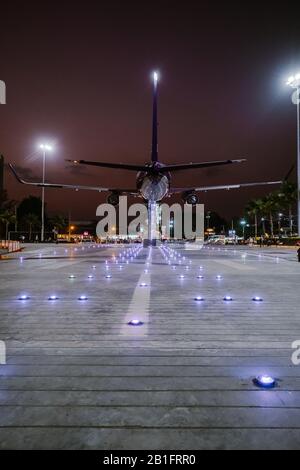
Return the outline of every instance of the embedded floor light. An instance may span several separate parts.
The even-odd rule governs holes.
[[[139,326],[143,325],[143,322],[140,320],[136,319],[132,319],[132,320],[128,322],[128,325],[133,326]]]
[[[147,287],[147,284],[144,282],[140,284],[140,287]]]
[[[257,386],[263,388],[274,388],[276,384],[276,382],[274,378],[268,375],[260,375],[262,376],[258,376],[253,379],[253,383]]]
[[[24,294],[25,295],[21,295],[18,299],[19,300],[29,300],[30,298],[28,295]]]
[[[108,274],[104,277],[109,278],[113,277],[112,276],[111,274]]]
[[[261,297],[257,296],[256,296],[251,299],[255,302],[262,302],[263,300]]]
[[[231,296],[227,295],[222,299],[225,301],[232,301],[233,299]]]
[[[87,300],[87,296],[85,295],[81,295],[78,299],[78,300],[83,301]]]
[[[69,275],[70,280],[71,279],[73,279],[77,276],[73,275]]]
[[[217,280],[221,280],[222,278],[222,276],[221,275],[217,275],[216,278]]]
[[[93,279],[94,276],[93,275],[89,275],[88,278],[89,279]]]
[[[184,279],[185,276],[182,274],[178,277],[180,277],[180,279]]]
[[[196,301],[204,301],[204,298],[202,296],[198,296],[193,299]]]
[[[48,297],[48,300],[51,301],[58,300],[58,297],[56,295],[52,295]]]
[[[203,279],[205,278],[201,275],[199,275],[198,274],[197,279]]]

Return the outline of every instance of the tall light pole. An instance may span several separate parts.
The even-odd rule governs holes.
[[[45,241],[44,240],[44,230],[45,232],[44,225],[45,205],[45,189],[43,185],[42,189],[42,199],[41,220],[41,242]],[[45,181],[45,173],[46,159],[46,155],[47,151],[51,151],[53,147],[48,144],[42,144],[41,143],[40,148],[42,150],[43,164],[43,168],[42,181],[44,185]]]
[[[298,208],[297,212],[298,216],[298,236],[300,236],[300,72],[294,76],[289,77],[288,82],[287,80],[287,85],[291,86],[295,91],[293,95],[293,103],[296,104],[297,110],[297,184],[298,204]]]
[[[247,223],[246,220],[242,219],[240,222],[241,227],[242,225],[243,233],[243,240],[245,240],[245,227]]]

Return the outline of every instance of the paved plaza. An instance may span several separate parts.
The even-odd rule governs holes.
[[[170,245],[148,249],[138,245],[104,246],[85,245],[28,245],[23,251],[0,261],[0,340],[6,344],[6,364],[0,365],[0,449],[285,449],[300,448],[300,367],[292,363],[292,343],[300,338],[300,268],[295,249],[277,248],[207,247],[200,249],[195,245]],[[268,374],[276,379],[277,386],[271,390],[258,389],[252,379],[259,374]],[[142,324],[129,326],[130,320],[139,320]],[[226,295],[232,297],[232,301],[223,301]],[[262,301],[252,301],[255,296],[262,297]],[[27,296],[28,300],[19,300],[20,296]]]

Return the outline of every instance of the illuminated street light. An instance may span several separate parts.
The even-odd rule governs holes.
[[[240,222],[241,227],[242,225],[243,233],[243,240],[245,240],[245,228],[247,225],[247,223],[245,219],[242,219]]]
[[[45,182],[45,173],[46,157],[46,153],[52,151],[52,146],[48,144],[44,143],[40,145],[40,149],[42,150],[43,162],[43,166],[42,181],[44,185]],[[42,224],[41,229],[41,242],[45,241],[44,240],[44,223],[45,195],[45,189],[43,185],[42,189],[42,203],[41,220]]]
[[[293,95],[293,101],[296,105],[297,121],[297,183],[298,189],[297,187],[298,201],[298,211],[297,209],[298,217],[298,237],[300,234],[300,73],[298,73],[289,77],[286,84],[296,90]],[[295,101],[294,99],[295,95]]]

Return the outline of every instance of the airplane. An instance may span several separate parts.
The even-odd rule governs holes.
[[[224,185],[177,188],[171,187],[171,173],[181,171],[206,168],[225,165],[237,164],[247,161],[243,158],[193,163],[165,164],[159,161],[158,154],[158,120],[157,115],[158,105],[158,72],[153,72],[153,100],[151,161],[144,164],[133,164],[105,162],[81,160],[65,160],[74,164],[87,165],[99,167],[131,171],[137,172],[136,181],[136,188],[132,189],[110,188],[98,186],[90,186],[36,182],[26,181],[19,176],[14,166],[10,163],[9,165],[15,177],[20,183],[38,187],[80,190],[89,190],[101,192],[108,192],[107,202],[115,206],[119,204],[119,196],[126,194],[140,197],[149,204],[159,202],[163,199],[177,193],[181,193],[183,202],[193,205],[197,204],[199,200],[198,192],[205,192],[215,190],[224,190],[237,189],[247,187],[282,184],[282,181],[261,182],[253,183],[230,184]]]

